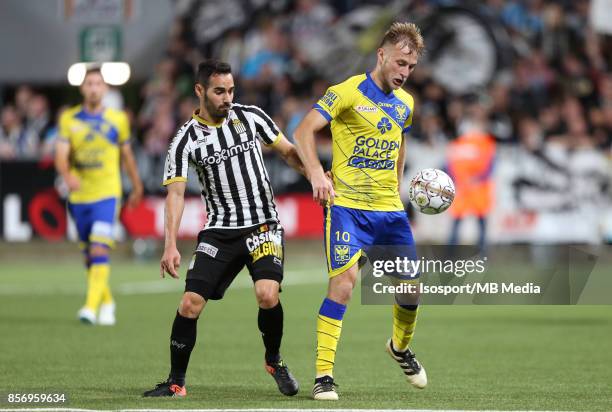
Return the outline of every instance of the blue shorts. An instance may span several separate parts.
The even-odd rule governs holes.
[[[404,211],[372,211],[349,208],[335,205],[325,209],[325,246],[329,276],[333,277],[345,271],[355,264],[366,250],[370,250],[380,254],[380,250],[385,250],[394,256],[386,256],[389,260],[397,256],[405,257],[416,260],[416,248],[407,215]],[[373,256],[368,256],[371,261]]]
[[[96,202],[86,203],[74,203],[68,202],[68,208],[76,226],[81,247],[85,248],[90,244],[95,243],[105,245],[111,248],[114,244],[114,227],[117,216],[117,207],[119,202],[117,198],[108,198]]]

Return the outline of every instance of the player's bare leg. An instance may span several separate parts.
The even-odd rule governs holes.
[[[333,368],[338,341],[340,337],[342,325],[342,320],[346,307],[352,296],[353,290],[357,280],[358,270],[359,265],[355,264],[343,272],[329,279],[327,296],[320,308],[317,320],[317,343],[316,366],[316,376],[312,394],[314,400],[338,400],[338,396],[333,378]]]
[[[259,308],[258,319],[258,326],[261,333],[265,348],[265,369],[276,381],[279,391],[286,396],[292,396],[298,393],[298,383],[289,370],[287,366],[282,359],[280,353],[280,348],[283,332],[283,310],[279,298],[279,293],[280,285],[276,280],[264,279],[259,279],[254,283],[255,294]]]

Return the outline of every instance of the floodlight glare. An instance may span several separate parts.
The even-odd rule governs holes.
[[[111,85],[115,86],[119,86],[125,84],[129,79],[131,74],[131,70],[129,64],[124,62],[107,62],[102,64],[101,68],[101,72],[105,82]]]
[[[71,65],[67,72],[67,76],[69,84],[73,86],[80,86],[84,79],[86,73],[87,67],[85,63],[76,63]]]
[[[96,66],[101,68],[100,69],[102,76],[107,84],[115,86],[119,86],[124,84],[129,80],[131,73],[131,69],[128,63],[122,62],[105,62],[100,65],[99,63],[91,63],[79,62],[70,66],[67,73],[69,84],[75,86],[81,86],[88,68]]]

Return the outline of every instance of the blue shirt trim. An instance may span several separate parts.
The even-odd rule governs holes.
[[[74,117],[80,120],[89,124],[91,128],[100,134],[104,136],[107,140],[113,144],[118,144],[119,133],[116,127],[104,119],[104,111],[100,113],[94,114],[88,113],[83,109],[77,113],[76,113]],[[108,124],[108,131],[104,134],[101,129],[102,124]]]
[[[316,102],[313,106],[313,110],[314,109],[318,112],[329,122],[333,119],[330,114],[326,111],[317,103]]]
[[[398,125],[402,128],[406,121],[409,117],[411,112],[410,107],[396,96],[393,90],[387,94],[377,85],[371,77],[370,72],[366,72],[366,78],[359,84],[358,89],[362,94],[377,105],[381,109]],[[405,115],[401,119],[395,106],[400,106],[405,107]]]

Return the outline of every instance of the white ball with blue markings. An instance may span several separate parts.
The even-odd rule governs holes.
[[[420,170],[411,181],[409,191],[409,199],[412,205],[422,213],[432,215],[441,213],[448,209],[452,203],[455,196],[455,189],[453,181],[446,173],[441,170],[432,168]]]

